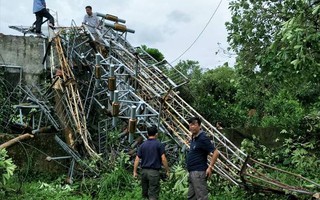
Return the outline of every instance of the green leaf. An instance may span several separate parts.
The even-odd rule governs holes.
[[[320,8],[320,5],[318,5],[313,9],[312,14],[315,15],[319,12]]]

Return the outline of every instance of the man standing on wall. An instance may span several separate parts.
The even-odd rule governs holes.
[[[201,128],[201,122],[200,118],[196,117],[192,117],[192,118],[188,120],[189,125],[189,129],[192,134],[192,139],[190,144],[190,148],[187,157],[187,169],[189,173],[189,177],[188,181],[189,183],[188,196],[188,200],[208,200],[207,178],[211,176],[214,165],[218,157],[219,153],[218,151],[207,136],[205,132]],[[211,155],[210,164],[207,164],[208,155]]]
[[[152,126],[147,129],[148,140],[142,143],[138,150],[134,163],[133,177],[138,177],[137,170],[138,166],[141,158],[141,167],[142,169],[141,174],[141,178],[142,194],[143,198],[146,198],[150,200],[157,200],[159,196],[160,190],[160,174],[159,170],[161,169],[161,162],[166,170],[166,175],[169,176],[169,169],[167,160],[165,154],[165,150],[164,146],[161,142],[156,139],[158,130],[156,126]]]
[[[41,34],[41,29],[43,18],[44,17],[48,19],[49,21],[48,26],[53,29],[55,28],[54,25],[54,19],[52,15],[50,14],[46,8],[46,4],[45,0],[34,0],[33,3],[33,12],[36,16],[35,29],[35,33],[39,35]]]

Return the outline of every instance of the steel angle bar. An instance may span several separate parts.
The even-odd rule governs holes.
[[[158,115],[158,113],[151,113],[149,114],[138,114],[135,116],[140,117],[157,117]]]
[[[230,181],[234,184],[238,186],[239,185],[239,181],[229,174],[228,171],[225,171],[224,168],[221,168],[217,166],[215,166],[215,171],[220,175]]]
[[[100,89],[100,87],[98,92],[97,90],[94,96],[94,98],[98,99],[96,97],[103,95],[110,97],[108,96],[110,96],[109,91],[107,88],[103,89]],[[100,97],[99,99],[101,100]]]
[[[124,104],[121,105],[126,105],[139,104],[140,102],[139,98],[137,101],[132,100],[120,99],[119,98],[119,102]]]
[[[45,105],[36,99],[34,99],[31,97],[28,98],[30,99],[27,99],[38,105],[42,112],[45,113],[46,116],[48,120],[49,120],[56,130],[60,130],[60,126],[59,125],[51,114],[51,112],[49,108]]]
[[[109,39],[107,35],[107,37],[104,37],[108,34],[107,32],[103,33],[102,34],[101,30],[97,30],[97,32],[98,38],[94,40],[97,42],[101,45],[106,47],[109,48],[110,48],[110,38],[111,40],[110,36]]]
[[[81,41],[77,43],[74,41],[73,44],[74,44],[72,50],[75,51],[77,50],[75,49],[80,49],[80,47],[85,46],[85,44],[89,41],[91,40],[89,38],[85,40],[81,40]]]
[[[73,157],[71,156],[66,156],[54,157],[48,156],[47,155],[46,160],[50,162],[50,161],[55,160],[69,159]]]
[[[110,62],[110,58],[108,56],[107,58],[103,56],[100,52],[98,52],[94,55],[96,55],[96,63],[94,64],[99,64],[103,66],[103,65],[107,65],[111,64],[108,62]]]
[[[104,105],[98,100],[94,97],[93,98],[94,102],[102,109],[105,109],[107,107]]]
[[[142,69],[147,73],[147,76],[145,78],[149,79],[147,80],[152,80],[157,86],[163,90],[168,90],[173,87],[175,87],[176,86],[169,83],[170,85],[166,84],[169,82],[166,82],[169,78],[161,72],[161,70],[154,66],[149,66],[151,67],[146,67]]]
[[[68,176],[69,180],[68,180],[71,185],[73,182],[73,176],[75,163],[75,159],[72,159],[70,163],[70,166],[68,172]]]
[[[58,144],[64,149],[67,154],[68,154],[77,162],[88,169],[89,169],[89,171],[93,173],[97,176],[99,174],[84,162],[82,160],[80,157],[80,155],[73,150],[64,142],[56,135],[55,134],[55,139]]]
[[[231,166],[227,165],[228,164],[222,161],[224,160],[219,158],[217,161],[217,165],[218,163],[217,167],[221,169],[219,170],[225,171],[225,172],[230,174],[230,176],[234,175],[232,176],[237,177],[239,182],[240,182],[240,175],[241,171],[239,174],[239,171],[231,170],[234,169],[229,167]],[[208,163],[210,163],[210,160],[208,160]],[[236,178],[235,179],[236,181]]]
[[[219,158],[224,160],[229,164],[235,169],[239,172],[241,171],[241,167],[240,167],[236,165],[231,161],[229,161],[231,160],[222,153],[225,153],[219,150],[220,153],[219,156],[220,157],[222,158]]]
[[[95,94],[96,90],[96,84],[94,82],[95,78],[94,77],[94,73],[92,73],[88,86],[86,96],[84,100],[83,107],[84,107],[84,111],[86,114],[87,119],[89,117],[89,113],[90,113],[93,101],[93,98]]]
[[[143,80],[139,78],[137,79],[139,84],[141,85],[143,89],[146,89],[150,95],[150,96],[154,96],[159,97],[162,95],[160,94],[164,94],[168,91],[157,91],[147,83],[145,81],[141,81]]]
[[[137,125],[149,126],[153,125],[158,123],[157,122],[158,118],[156,117],[152,118],[138,117],[137,118]]]
[[[55,139],[58,144],[64,149],[67,154],[68,154],[78,162],[81,162],[82,161],[79,154],[78,154],[74,151],[64,142],[56,135],[55,134]]]
[[[119,92],[128,91],[128,90],[130,91],[134,91],[134,88],[130,85],[127,83],[123,81],[117,81],[116,86],[116,87]]]
[[[121,55],[124,56],[128,56],[132,59],[135,59],[135,55],[133,53],[136,51],[132,48],[133,49],[126,48],[129,46],[125,45],[125,46],[120,43],[116,41],[110,41],[111,46],[112,44],[113,50],[115,46],[116,47],[119,48],[115,50],[120,51],[126,53]],[[132,52],[129,51],[131,50]]]
[[[292,186],[285,183],[283,183],[275,179],[273,179],[269,177],[255,169],[251,167],[250,170],[253,170],[249,173],[250,172],[246,172],[242,173],[242,177],[245,178],[243,175],[247,175],[248,176],[264,182],[264,184],[268,183],[272,185],[276,185],[278,187],[283,188],[287,190],[296,191],[297,189],[301,191],[308,191],[303,188],[298,186]],[[296,176],[297,179],[301,178],[301,176]],[[250,181],[251,180],[245,179],[246,181]],[[258,174],[256,175],[252,174],[254,173]],[[258,185],[260,184],[258,183],[254,183]],[[252,183],[254,182],[252,181],[251,181]],[[261,182],[260,185],[261,187]],[[266,187],[265,185],[264,187]]]
[[[172,65],[165,60],[162,61],[158,63],[155,63],[156,66],[164,65],[165,67],[169,69],[173,69],[177,74],[178,79],[181,79],[181,81],[176,81],[176,79],[173,79],[172,82],[174,83],[171,83],[176,85],[176,88],[181,86],[185,84],[189,81],[188,77],[186,77],[183,73],[179,72],[181,71],[176,69],[178,68],[172,66]],[[170,79],[167,81],[171,81],[171,77]]]
[[[310,191],[309,191],[302,188],[299,188],[284,184],[280,182],[273,180],[267,180],[264,178],[250,174],[245,174],[251,177],[261,181],[266,184],[271,184],[269,186],[261,185],[261,183],[257,183],[246,179],[247,182],[250,182],[257,185],[261,187],[265,187],[265,188],[269,187],[269,189],[278,190],[278,192],[280,187],[283,191],[286,191],[299,192],[299,193],[311,195],[315,193]],[[272,186],[276,186],[276,188],[271,188]]]
[[[250,159],[251,162],[262,166],[273,170],[276,171],[277,171],[288,174],[297,178],[297,179],[301,179],[308,182],[313,184],[317,186],[318,187],[320,187],[320,184],[317,183],[309,179],[297,174],[284,170],[274,167],[271,166],[258,161],[251,158]]]

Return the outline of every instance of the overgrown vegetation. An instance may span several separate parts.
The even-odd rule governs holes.
[[[111,168],[105,169],[101,176],[93,178],[85,177],[81,177],[72,185],[65,184],[65,175],[53,181],[48,177],[40,177],[30,180],[22,182],[17,176],[10,180],[6,187],[2,187],[0,191],[0,198],[3,199],[48,199],[72,199],[108,199],[112,200],[135,199],[141,199],[141,189],[139,179],[134,179],[131,173],[133,171],[125,163],[128,158],[127,154],[123,154],[115,160]],[[221,199],[229,199],[240,200],[249,198],[253,200],[258,200],[262,198],[267,199],[283,200],[288,198],[286,196],[282,196],[271,194],[259,193],[251,191],[246,191],[236,186],[230,185],[227,181],[216,175],[213,175],[212,179],[209,181],[210,199],[214,200]],[[160,200],[174,199],[181,200],[186,199],[188,186],[187,181],[187,173],[182,163],[178,163],[171,167],[171,174],[168,179],[161,181],[161,185]]]

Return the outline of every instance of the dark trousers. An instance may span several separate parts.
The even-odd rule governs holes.
[[[188,183],[189,181],[188,196],[188,200],[208,200],[208,199],[207,180],[205,171],[193,171],[189,172],[189,176]]]
[[[157,200],[159,196],[160,188],[160,174],[158,170],[148,169],[142,169],[141,173],[142,173],[141,177],[142,193],[143,198],[146,198],[150,200]]]
[[[43,18],[44,17],[48,19],[50,23],[54,26],[54,19],[52,15],[50,14],[46,8],[43,8],[43,9],[35,13],[36,17],[36,23],[35,21],[36,29],[36,33],[41,33],[41,29]]]

